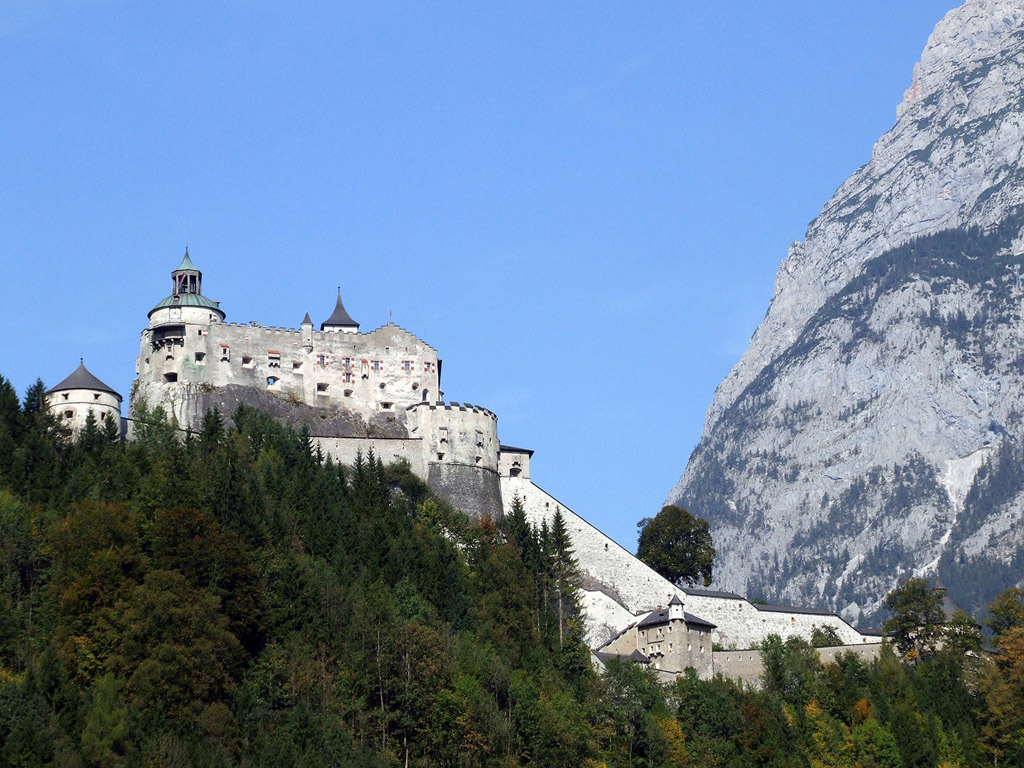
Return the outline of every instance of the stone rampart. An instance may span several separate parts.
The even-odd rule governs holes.
[[[314,437],[312,441],[320,446],[325,455],[330,457],[335,464],[353,465],[359,454],[366,458],[371,449],[375,457],[386,465],[401,460],[406,460],[415,474],[426,481],[428,475],[422,441],[417,438],[338,437]]]
[[[162,404],[183,426],[192,425],[202,416],[188,386],[214,388],[237,385],[271,393],[314,407],[342,407],[361,414],[366,419],[403,410],[409,405],[439,397],[440,366],[436,350],[392,323],[365,334],[312,331],[308,325],[301,329],[259,326],[254,324],[177,322],[160,324],[143,331],[137,365],[139,392],[151,405]]]
[[[556,499],[524,477],[503,477],[501,481],[501,494],[506,513],[517,495],[522,499],[527,518],[531,525],[539,526],[545,519],[550,526],[557,509],[561,509],[575,553],[588,585],[601,585],[599,592],[614,600],[584,596],[584,602],[589,609],[586,618],[588,643],[594,648],[617,634],[636,618],[636,614],[650,611],[667,604],[673,594],[685,601],[686,595],[624,548]],[[613,607],[613,602],[632,615],[629,621],[623,621],[623,612]],[[686,610],[701,616],[687,605]]]
[[[497,433],[497,415],[483,407],[455,402],[445,403],[441,402],[425,403],[421,402],[407,407],[410,435],[421,438],[430,463],[476,467],[497,473],[499,444]]]
[[[784,638],[793,634],[809,641],[815,629],[832,628],[843,642],[851,645],[877,641],[875,637],[863,635],[857,630],[836,614],[796,608],[756,605],[735,594],[686,589],[687,595],[686,600],[687,610],[717,625],[713,636],[716,643],[725,648],[747,648],[760,644],[769,634],[776,634]]]
[[[713,657],[713,666],[714,674],[755,686],[760,686],[764,668],[758,648],[728,651],[715,651]],[[824,647],[816,649],[821,662],[825,664],[834,663],[839,655],[853,654],[865,661],[871,661],[878,657],[883,645],[876,640],[875,642],[850,645]]]

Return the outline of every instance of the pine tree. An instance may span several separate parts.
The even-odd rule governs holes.
[[[555,593],[555,603],[560,645],[564,643],[569,620],[581,612],[578,595],[582,582],[582,575],[572,547],[568,530],[560,508],[556,508],[556,512],[551,526],[549,556],[551,565],[552,583]]]

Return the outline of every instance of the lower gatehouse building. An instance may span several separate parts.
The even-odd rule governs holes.
[[[97,422],[117,421],[126,439],[132,439],[133,413],[159,408],[179,430],[199,430],[204,415],[215,407],[229,417],[240,404],[261,408],[287,424],[306,428],[325,455],[347,465],[371,451],[385,463],[403,459],[438,494],[473,517],[500,518],[518,497],[532,525],[550,523],[559,511],[568,528],[584,580],[581,596],[588,642],[598,664],[615,655],[651,665],[667,678],[692,668],[703,678],[718,674],[754,681],[760,672],[754,649],[770,634],[810,638],[814,631],[830,628],[846,649],[870,656],[878,651],[880,637],[860,632],[834,613],[780,606],[757,605],[734,593],[682,588],[671,583],[530,480],[531,450],[500,444],[496,414],[483,406],[444,400],[439,352],[410,332],[390,322],[365,333],[344,307],[339,287],[331,314],[317,326],[307,312],[295,328],[230,322],[220,303],[203,294],[202,275],[187,251],[172,275],[171,293],[154,304],[141,335],[128,416],[121,413],[121,396],[90,373],[83,364],[48,393],[48,407],[73,436],[84,428],[90,416]]]

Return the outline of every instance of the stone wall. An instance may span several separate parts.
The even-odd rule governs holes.
[[[182,426],[194,426],[201,415],[187,385],[210,388],[238,385],[271,393],[314,407],[340,406],[368,417],[398,412],[413,404],[440,398],[440,365],[436,350],[392,323],[365,334],[324,332],[213,322],[195,323],[183,322],[157,325],[142,332],[137,368],[138,378],[137,394],[151,405],[163,405]]]
[[[759,686],[764,669],[759,650],[755,649],[730,651],[715,651],[713,672],[724,677],[740,681],[750,685]],[[871,661],[878,657],[882,644],[876,641],[871,643],[826,647],[816,649],[822,664],[834,663],[838,655],[851,653],[866,661]]]
[[[699,594],[702,590],[687,590],[685,601],[687,610],[717,625],[714,635],[714,641],[725,648],[749,648],[760,643],[770,634],[777,634],[784,638],[793,634],[810,641],[813,630],[831,627],[845,644],[858,644],[877,641],[875,637],[862,634],[839,616],[832,613],[755,605],[739,596],[727,593]]]
[[[63,390],[47,394],[48,410],[58,418],[62,425],[70,430],[73,435],[77,435],[85,426],[89,414],[91,411],[98,427],[102,427],[106,420],[111,420],[118,426],[119,434],[121,429],[120,420],[121,399],[109,392],[94,390]]]
[[[737,595],[677,588],[628,551],[524,476],[510,477],[503,474],[501,478],[502,501],[507,512],[516,494],[523,500],[528,522],[538,527],[544,519],[550,524],[557,509],[561,509],[584,577],[583,605],[586,609],[587,642],[596,648],[616,635],[641,615],[667,603],[674,593],[683,600],[686,611],[717,626],[712,632],[712,641],[727,648],[747,648],[759,644],[771,633],[785,638],[793,634],[809,641],[814,628],[832,627],[843,642],[852,645],[876,643],[878,637],[862,634],[839,616],[832,613],[758,606]]]
[[[522,499],[527,518],[531,525],[538,526],[545,520],[550,524],[557,510],[561,509],[578,560],[585,579],[584,590],[602,595],[584,595],[584,603],[589,609],[586,617],[587,639],[591,647],[597,647],[618,633],[636,619],[636,614],[649,612],[660,605],[666,605],[674,593],[685,601],[685,594],[638,559],[634,555],[521,474],[517,477],[501,476],[501,496],[507,514],[515,495]],[[624,613],[632,618],[623,622]]]
[[[314,441],[336,464],[351,465],[355,463],[357,456],[361,453],[364,459],[372,449],[376,458],[386,465],[400,460],[406,460],[414,473],[426,481],[427,475],[427,468],[421,439],[397,438],[351,437],[314,437]]]

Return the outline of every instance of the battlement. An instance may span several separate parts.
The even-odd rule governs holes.
[[[465,403],[461,404],[455,401],[446,402],[440,401],[428,402],[424,401],[408,405],[405,409],[410,411],[416,409],[423,408],[433,411],[439,410],[468,412],[485,415],[496,422],[498,417],[495,413],[482,406]]]

